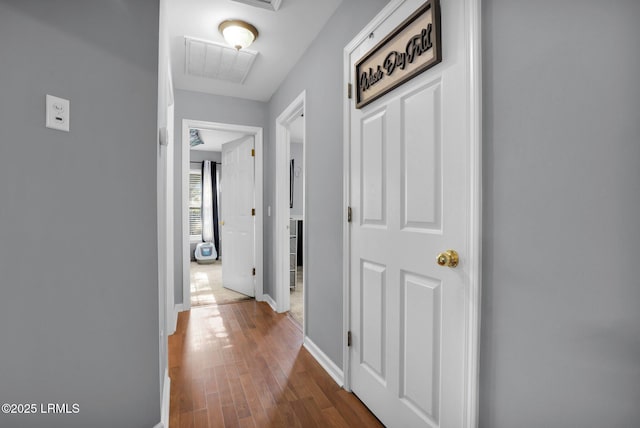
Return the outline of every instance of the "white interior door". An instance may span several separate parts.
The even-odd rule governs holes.
[[[224,287],[252,297],[255,295],[255,277],[253,273],[255,256],[254,247],[255,218],[252,212],[254,208],[254,158],[252,154],[254,147],[254,136],[249,136],[239,141],[223,144],[222,149],[222,187],[221,198],[222,218],[221,222],[222,250],[223,263],[222,268],[222,281]]]
[[[350,203],[354,217],[350,227],[350,323],[352,335],[350,366],[352,390],[387,427],[429,427],[460,428],[465,422],[465,350],[467,302],[470,205],[469,89],[464,2],[441,0],[443,61],[360,110],[355,108],[355,101],[350,102]],[[352,80],[355,63],[387,34],[424,3],[408,0],[395,10],[350,56]],[[456,268],[438,266],[437,255],[450,248],[460,254],[460,263]]]

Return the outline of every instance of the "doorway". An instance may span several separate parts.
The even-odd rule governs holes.
[[[276,119],[276,177],[275,228],[276,254],[275,259],[276,285],[276,311],[281,312],[289,311],[295,321],[301,324],[303,333],[306,334],[306,304],[308,284],[307,259],[307,246],[306,169],[305,95],[303,91]]]
[[[183,272],[183,309],[188,310],[191,306],[219,304],[251,297],[262,300],[263,279],[262,268],[263,241],[262,212],[262,128],[184,119],[182,125],[182,206],[183,220],[182,224],[183,238],[182,264]],[[205,208],[202,199],[197,199],[198,190],[202,192],[208,181],[202,179],[204,161],[209,161],[213,185],[207,190],[219,203],[214,218],[218,227],[217,242],[207,248],[206,244],[209,239],[202,239],[203,222],[198,220],[203,218],[201,210]],[[227,226],[243,231],[232,236],[224,232]],[[251,205],[241,217],[237,210],[240,205]],[[245,177],[239,187],[233,182],[241,175]],[[241,248],[242,260],[237,260],[238,254],[235,248]],[[224,215],[235,216],[233,220],[225,222]],[[245,238],[250,235],[248,243]],[[248,250],[240,245],[248,246]],[[242,273],[234,272],[241,269]]]
[[[289,176],[290,196],[289,258],[289,276],[290,304],[289,315],[301,328],[304,323],[304,234],[304,177],[304,151],[305,147],[304,140],[304,113],[300,114],[289,126],[290,146],[290,172]]]

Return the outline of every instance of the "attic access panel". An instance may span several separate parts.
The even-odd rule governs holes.
[[[233,1],[245,4],[252,6],[258,7],[274,11],[277,11],[280,7],[282,0],[231,0]]]
[[[241,84],[245,81],[258,54],[257,52],[246,49],[238,50],[225,44],[208,41],[185,36],[185,71],[187,75],[221,80]]]

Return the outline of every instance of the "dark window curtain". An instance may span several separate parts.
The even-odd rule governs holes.
[[[203,242],[211,242],[214,244],[217,256],[216,259],[219,259],[220,255],[219,240],[219,223],[218,212],[217,189],[217,182],[216,173],[217,165],[215,162],[207,161],[203,161],[201,169],[202,185],[202,195],[201,199],[202,203],[202,207],[201,211],[203,228]],[[205,180],[209,179],[209,174],[206,173],[207,169],[207,164],[210,165],[210,179],[211,186],[210,189],[207,182],[205,185]],[[209,200],[211,200],[212,204],[211,211],[205,208],[205,201]],[[205,217],[210,211],[211,215],[211,223],[209,223]],[[204,194],[210,190],[211,194]],[[213,236],[211,238],[211,232],[213,232]]]
[[[214,243],[215,248],[218,256],[217,259],[221,258],[220,257],[219,234],[219,221],[218,210],[217,173],[217,164],[212,161],[212,172],[211,176],[212,184],[212,191],[213,213],[213,221]]]
[[[290,208],[293,208],[294,202],[293,197],[294,199],[294,178],[295,180],[294,171],[294,159],[291,159],[290,162]]]
[[[201,234],[202,238],[201,238],[204,243],[205,241],[205,234],[206,236],[205,229],[205,188],[204,184],[205,176],[205,160],[201,164],[201,187],[200,185],[201,195],[200,199],[201,201],[201,209],[200,213],[201,217],[202,232]]]

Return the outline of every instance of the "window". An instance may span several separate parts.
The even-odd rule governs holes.
[[[202,228],[201,210],[202,190],[202,176],[200,170],[191,170],[189,176],[189,233],[192,239],[201,240]]]

